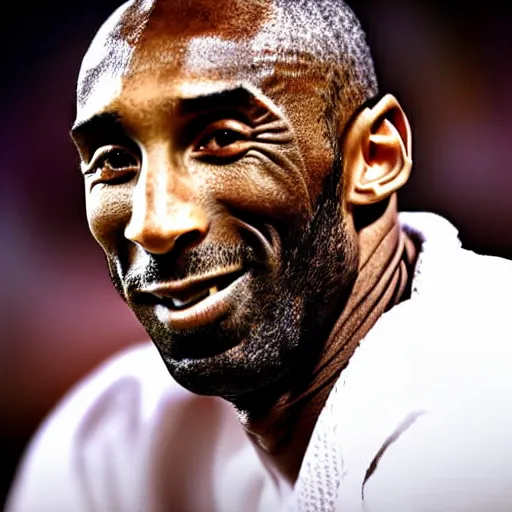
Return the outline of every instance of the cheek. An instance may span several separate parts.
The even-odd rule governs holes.
[[[115,189],[99,184],[86,194],[86,206],[87,218],[90,230],[96,240],[107,254],[116,253],[119,249],[119,241],[124,239],[124,230],[130,217],[131,205],[131,191],[127,186],[118,185]]]
[[[301,217],[309,210],[310,200],[309,191],[298,166],[290,165],[289,161],[285,164],[271,157],[254,152],[249,152],[243,159],[236,163],[222,168],[212,168],[208,175],[206,186],[209,190],[209,194],[215,201],[223,204],[236,212],[245,213],[256,216],[271,223],[277,219],[288,219],[296,217]]]

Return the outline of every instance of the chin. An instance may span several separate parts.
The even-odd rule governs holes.
[[[302,327],[304,318],[303,299],[299,297],[287,298],[274,293],[264,293],[261,286],[253,282],[252,289],[259,290],[256,294],[245,291],[239,295],[225,315],[208,324],[185,330],[173,330],[150,309],[133,309],[158,349],[172,377],[181,385],[192,392],[203,395],[215,395],[230,399],[272,386],[286,377],[300,359],[299,351],[303,342]]]

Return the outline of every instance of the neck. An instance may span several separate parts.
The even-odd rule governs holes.
[[[375,219],[367,220],[365,224],[357,229],[360,249],[359,271],[350,296],[326,341],[316,366],[301,385],[301,389],[281,393],[277,400],[271,400],[263,408],[261,400],[255,408],[244,406],[239,418],[246,432],[268,464],[291,484],[295,482],[316,421],[334,384],[360,342],[384,312],[408,297],[412,275],[411,270],[415,260],[416,252],[413,242],[400,230],[394,196]]]

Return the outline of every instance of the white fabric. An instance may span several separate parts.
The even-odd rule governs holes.
[[[218,399],[193,396],[171,380],[155,348],[148,344],[133,348],[113,358],[72,391],[44,423],[28,451],[9,500],[7,511],[118,511],[265,512],[292,510],[311,512],[349,512],[512,511],[512,493],[512,263],[502,259],[480,256],[460,248],[456,230],[442,218],[431,214],[401,214],[401,223],[413,236],[422,239],[422,250],[414,277],[412,297],[382,316],[360,345],[332,391],[315,427],[296,485],[292,490],[276,477],[245,436],[230,405]]]

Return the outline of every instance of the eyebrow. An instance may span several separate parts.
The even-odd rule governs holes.
[[[217,110],[240,107],[247,107],[257,100],[256,96],[248,89],[242,85],[235,88],[223,90],[192,97],[180,98],[178,101],[178,106],[177,110],[180,115],[187,116],[201,113],[206,111]],[[126,134],[122,122],[122,117],[119,112],[113,111],[96,114],[89,118],[75,123],[69,132],[76,143],[85,143],[93,140],[98,141],[105,137],[108,138],[117,133],[120,137]]]
[[[183,115],[187,115],[196,114],[205,111],[216,109],[222,109],[248,106],[257,99],[255,95],[245,87],[241,86],[235,88],[196,96],[191,98],[183,98],[179,100],[178,112]]]
[[[106,132],[121,132],[122,130],[121,115],[116,112],[107,112],[103,113],[97,114],[86,120],[77,122],[71,128],[70,133],[73,139],[77,141],[93,137],[97,137]]]

